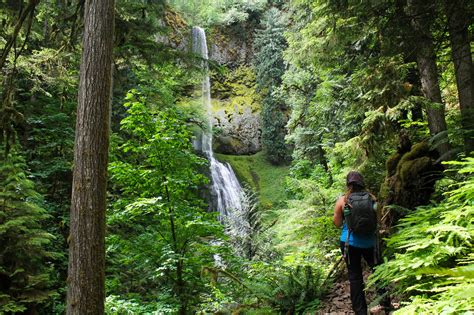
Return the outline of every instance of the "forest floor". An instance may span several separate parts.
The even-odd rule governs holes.
[[[341,269],[341,275],[336,280],[330,292],[322,302],[323,307],[321,309],[317,314],[327,314],[336,315],[355,314],[352,310],[350,298],[350,287],[346,267],[343,272]],[[371,288],[366,292],[366,299],[369,306],[370,314],[377,315],[385,314],[381,307],[369,305],[376,299],[375,289]],[[368,267],[364,272],[364,277],[365,283],[370,273]],[[392,301],[392,305],[394,308],[398,308],[398,303]]]

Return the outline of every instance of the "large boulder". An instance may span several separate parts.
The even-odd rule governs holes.
[[[214,151],[219,153],[240,155],[247,154],[253,154],[261,150],[260,142],[261,130],[259,113],[253,112],[250,107],[243,107],[241,111],[236,105],[234,111],[229,113],[227,110],[223,109],[218,110],[214,115],[214,129],[218,131],[214,138]]]

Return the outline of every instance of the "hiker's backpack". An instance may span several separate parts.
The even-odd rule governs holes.
[[[346,201],[344,212],[344,216],[348,228],[350,232],[360,235],[368,236],[369,235],[373,235],[377,227],[377,216],[374,207],[375,202],[372,197],[368,192],[354,192],[349,195]]]

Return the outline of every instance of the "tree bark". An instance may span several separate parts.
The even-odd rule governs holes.
[[[114,26],[114,0],[87,0],[85,7],[85,24],[79,88],[74,157],[74,164],[70,222],[67,314],[75,314],[79,315],[90,314],[104,314],[105,282],[105,221],[107,172],[112,78],[111,74]]]
[[[434,15],[432,11],[433,2],[423,0],[407,0],[407,10],[410,17],[416,45],[416,54],[417,64],[424,96],[434,104],[428,107],[427,111],[428,125],[431,136],[441,137],[443,141],[437,146],[437,150],[441,158],[445,159],[449,158],[450,146],[447,137],[447,125],[445,119],[445,110],[440,91],[436,61],[436,57],[431,30],[432,19]]]
[[[461,115],[461,121],[464,134],[463,136],[466,155],[474,150],[474,73],[468,29],[469,23],[469,19],[466,13],[466,4],[464,0],[447,0],[445,6],[446,13],[448,20],[448,26],[451,44],[452,56],[453,62],[455,67],[455,71]]]

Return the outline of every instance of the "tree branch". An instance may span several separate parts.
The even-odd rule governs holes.
[[[10,39],[7,43],[4,49],[0,58],[0,69],[2,69],[6,61],[8,55],[16,40],[25,20],[34,10],[36,6],[40,1],[41,0],[30,0],[28,6],[24,9],[26,10],[22,11],[16,24],[12,35]]]

